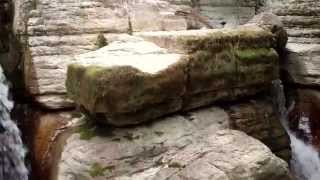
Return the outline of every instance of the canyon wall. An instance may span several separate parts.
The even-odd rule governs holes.
[[[23,73],[25,91],[32,100],[33,107],[37,111],[29,113],[26,122],[33,125],[27,127],[32,129],[31,143],[34,163],[42,177],[53,170],[52,176],[69,178],[75,170],[77,176],[90,178],[90,172],[98,178],[122,174],[124,179],[131,177],[123,171],[129,167],[126,161],[119,160],[119,168],[108,164],[112,161],[101,161],[98,159],[115,158],[102,153],[86,160],[88,156],[81,153],[101,143],[101,147],[92,148],[92,153],[104,150],[108,145],[124,146],[133,148],[132,152],[122,152],[117,157],[125,159],[131,153],[135,167],[129,170],[130,172],[143,171],[139,166],[148,166],[159,160],[160,166],[155,169],[148,169],[136,178],[140,178],[150,171],[168,175],[162,167],[169,166],[174,175],[179,168],[186,171],[193,166],[190,162],[181,162],[162,150],[180,146],[179,141],[167,144],[167,137],[191,136],[181,140],[181,147],[187,146],[187,153],[207,154],[201,150],[193,149],[198,145],[205,148],[213,148],[219,151],[219,146],[226,145],[230,141],[242,138],[249,142],[252,149],[258,148],[256,161],[269,161],[263,165],[262,176],[249,170],[255,163],[245,166],[243,177],[261,178],[270,176],[274,170],[270,166],[278,167],[281,171],[274,178],[289,178],[286,163],[274,156],[263,144],[240,132],[229,129],[242,131],[266,144],[272,151],[285,160],[290,158],[289,140],[270,99],[271,81],[278,78],[278,71],[279,56],[277,47],[267,45],[260,51],[249,51],[254,47],[272,41],[273,37],[267,37],[258,42],[250,40],[237,50],[235,39],[227,35],[235,48],[225,53],[215,54],[219,66],[214,64],[209,53],[212,49],[206,49],[201,43],[201,32],[217,32],[230,31],[239,25],[247,23],[260,10],[265,1],[249,0],[226,0],[222,1],[196,0],[144,0],[122,1],[85,0],[80,2],[76,0],[61,1],[55,0],[13,0],[14,15],[12,43],[20,45],[12,48],[6,62],[14,62],[18,59]],[[163,120],[150,126],[157,126],[160,130],[144,128],[128,129],[129,136],[124,129],[115,129],[119,134],[106,137],[102,136],[108,129],[75,125],[77,130],[72,132],[74,123],[77,119],[73,110],[77,103],[86,114],[90,108],[83,108],[86,102],[80,103],[76,101],[80,98],[69,99],[66,88],[67,68],[69,64],[77,63],[85,53],[89,53],[89,59],[97,55],[105,49],[112,54],[118,56],[115,51],[126,53],[133,49],[116,46],[118,42],[125,43],[133,39],[142,39],[161,49],[161,53],[155,51],[154,60],[160,53],[181,56],[187,55],[173,47],[177,44],[169,31],[177,31],[176,34],[191,33],[194,42],[198,43],[200,52],[193,58],[194,62],[181,69],[182,76],[179,82],[194,76],[193,83],[187,87],[188,91],[183,90],[187,86],[182,82],[182,87],[176,94],[171,92],[173,86],[154,87],[168,82],[160,78],[159,85],[151,77],[151,88],[145,90],[155,96],[138,97],[134,103],[141,104],[142,99],[145,103],[143,109],[151,107],[148,101],[159,100],[171,100],[182,94],[184,100],[190,101],[190,107],[184,112],[177,106],[168,106],[158,117]],[[198,69],[208,63],[218,71],[213,78],[203,79],[207,74]],[[246,147],[231,144],[230,148],[241,148],[240,154],[230,152],[230,157],[247,156]],[[231,177],[240,178],[229,169],[218,170],[214,167],[216,173],[226,178],[231,173]],[[187,111],[198,107],[205,108],[195,118]],[[68,162],[80,154],[82,158],[70,167],[62,161]],[[222,144],[204,145],[207,141],[206,137],[212,137]],[[67,140],[66,146],[62,146],[57,135],[66,130],[66,135],[62,133],[63,141]],[[230,167],[236,167],[238,163],[245,165],[249,159],[244,159],[239,162],[230,162]],[[218,121],[222,115],[227,117],[220,120],[229,125],[220,128],[220,124],[210,121]],[[144,165],[139,154],[147,153],[151,155],[146,157],[148,162]],[[150,142],[154,147],[144,144],[133,147],[133,143],[141,141]],[[186,126],[195,129],[190,135],[187,130],[178,128]],[[138,58],[141,58],[142,47],[137,46]],[[263,29],[271,36],[279,37],[268,29]],[[204,158],[199,157],[199,166],[205,165]],[[168,122],[162,115],[169,115],[173,122]],[[80,144],[84,149],[69,151]],[[175,149],[172,153],[183,154],[182,149]],[[231,79],[224,77],[231,68]],[[123,86],[123,92],[133,93],[129,90],[125,91],[130,86]],[[237,62],[235,66],[227,66],[229,62]],[[97,111],[93,114],[99,117],[102,111]],[[220,110],[209,114],[211,108]],[[54,151],[62,152],[62,157],[54,153]],[[210,128],[205,127],[206,124],[215,130],[209,133]],[[53,163],[58,166],[59,170],[52,168]],[[248,60],[242,63],[235,58]],[[74,84],[83,79],[73,79]],[[119,102],[121,98],[111,101],[114,103]],[[142,138],[141,133],[150,135]],[[150,49],[146,48],[147,54],[150,55]],[[161,155],[168,159],[160,160]],[[184,96],[185,92],[189,92],[189,96]],[[104,169],[101,176],[99,169]],[[222,29],[218,31],[205,29]],[[211,154],[209,158],[217,158]],[[207,166],[203,170],[211,170]],[[111,174],[103,173],[110,170]],[[245,32],[244,36],[251,36]],[[124,116],[126,120],[131,116]],[[225,161],[218,158],[217,161]],[[220,133],[216,131],[224,130]],[[182,173],[187,177],[187,173]]]

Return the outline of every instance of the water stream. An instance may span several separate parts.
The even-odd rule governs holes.
[[[21,139],[20,132],[16,124],[11,120],[10,116],[10,112],[13,107],[13,102],[9,100],[9,88],[1,66],[0,67],[0,180],[28,180],[28,172],[26,167],[24,163],[25,154],[25,150]]]
[[[276,107],[279,111],[282,123],[289,135],[291,144],[292,154],[292,158],[290,163],[292,172],[296,176],[298,180],[320,180],[320,149],[318,149],[312,144],[314,136],[311,132],[312,130],[312,124],[309,117],[302,113],[295,117],[298,124],[294,129],[291,125],[292,121],[291,117],[288,113],[292,112],[295,106],[294,102],[287,110],[286,105],[286,101],[284,93],[283,86],[280,80],[277,81],[274,81],[274,99]]]

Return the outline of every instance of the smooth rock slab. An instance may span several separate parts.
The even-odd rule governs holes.
[[[287,180],[291,179],[289,173],[287,164],[282,160],[273,155],[265,145],[241,132],[232,130],[225,130],[228,126],[228,115],[221,109],[212,107],[204,110],[193,112],[188,116],[182,116],[178,115],[169,117],[148,125],[136,127],[116,129],[110,129],[103,135],[96,134],[90,139],[83,139],[83,134],[81,135],[74,133],[68,138],[63,150],[58,166],[57,180],[71,180],[75,179],[94,180],[106,179],[123,180],[138,180],[191,179],[202,180],[206,179],[219,180],[223,179],[228,180]]]
[[[104,118],[96,118],[102,122],[120,126],[136,124],[154,119],[181,110],[187,110],[211,104],[212,102],[238,99],[240,97],[254,95],[265,90],[271,82],[278,77],[278,55],[274,49],[275,41],[273,34],[257,26],[248,26],[235,29],[168,32],[159,32],[159,39],[167,40],[176,44],[175,49],[163,49],[150,42],[144,41],[138,38],[125,42],[115,42],[96,51],[77,56],[73,64],[69,66],[67,75],[66,86],[70,97],[92,115],[99,116],[103,115]],[[154,34],[151,36],[140,34],[142,38],[156,39]]]

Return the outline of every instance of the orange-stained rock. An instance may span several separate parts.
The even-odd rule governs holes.
[[[71,113],[65,112],[45,112],[30,110],[27,114],[26,118],[23,125],[23,133],[25,136],[28,147],[32,168],[32,175],[37,179],[42,179],[49,176],[52,168],[52,164],[57,160],[56,153],[55,149],[58,148],[57,143],[57,139],[59,134],[63,131],[66,124],[71,117]]]

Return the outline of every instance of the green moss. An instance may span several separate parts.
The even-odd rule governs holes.
[[[103,167],[103,166],[96,162],[97,163],[93,163],[88,171],[91,177],[93,177],[104,176],[107,171],[110,172],[112,172],[114,170],[115,166],[107,166]]]
[[[35,10],[36,8],[37,10],[37,6],[38,2],[37,1],[39,0],[32,0],[31,3],[31,8]]]
[[[80,112],[78,111],[74,111],[71,113],[71,117],[74,118],[79,118],[83,116],[84,115]]]
[[[103,33],[99,33],[97,37],[97,39],[95,45],[99,48],[101,48],[108,45],[108,41],[107,40],[104,36]]]
[[[164,133],[165,132],[159,131],[155,131],[154,133],[158,136],[162,136]]]
[[[240,60],[259,60],[258,58],[262,56],[269,56],[274,54],[272,49],[268,48],[262,48],[258,49],[251,49],[237,50],[236,49],[235,54],[239,59]]]
[[[130,16],[128,18],[128,33],[129,35],[133,35],[133,29],[132,22]]]
[[[178,43],[182,45],[183,49],[184,49],[189,53],[193,53],[199,50],[203,50],[211,52],[217,52],[235,47],[238,48],[246,48],[250,47],[254,48],[267,47],[271,47],[274,42],[273,35],[269,32],[262,30],[252,30],[248,28],[241,28],[233,30],[225,31],[216,31],[204,36],[186,36],[178,38]]]
[[[130,141],[136,140],[140,138],[140,136],[139,135],[135,135],[131,133],[128,133],[128,132],[122,137]]]
[[[172,162],[167,166],[170,168],[183,168],[186,166],[184,165],[183,165],[178,162]]]
[[[97,136],[97,128],[93,122],[86,120],[86,122],[82,125],[79,127],[78,126],[77,133],[81,134],[80,135],[80,139],[83,140],[89,140],[96,136]]]

